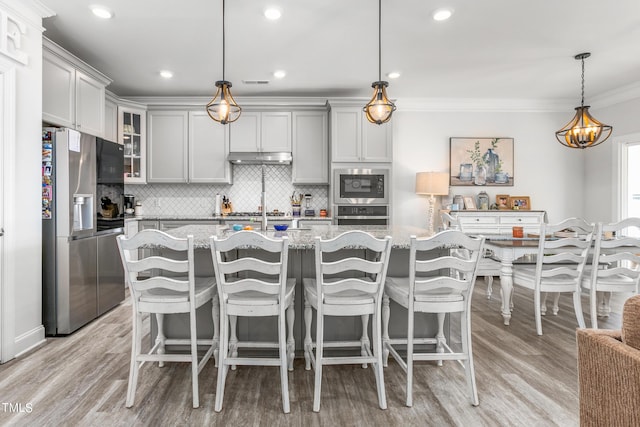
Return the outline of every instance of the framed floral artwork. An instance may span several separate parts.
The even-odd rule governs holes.
[[[514,139],[507,137],[478,138],[472,137],[450,137],[450,186],[514,186]]]

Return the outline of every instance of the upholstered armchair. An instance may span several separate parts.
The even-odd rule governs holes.
[[[640,294],[627,299],[624,305],[621,331],[609,330],[577,329],[579,389],[580,405],[580,426],[640,426]]]

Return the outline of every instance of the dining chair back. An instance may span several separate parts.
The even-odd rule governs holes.
[[[133,315],[132,347],[129,380],[126,403],[127,407],[133,407],[139,371],[145,362],[157,361],[161,367],[167,362],[191,362],[192,378],[193,408],[199,407],[198,384],[198,375],[217,348],[218,303],[214,277],[195,277],[194,266],[194,240],[193,235],[183,239],[175,238],[160,230],[146,229],[129,238],[122,235],[116,237],[132,301]],[[188,314],[189,328],[189,339],[165,337],[163,328],[165,315],[184,314]],[[209,302],[212,303],[212,322],[214,326],[214,336],[206,339],[197,339],[196,309]],[[143,316],[146,312],[155,315],[158,331],[154,344],[148,353],[142,354],[142,333]],[[166,353],[166,345],[184,346],[188,345],[189,353]],[[206,352],[198,362],[198,345],[206,346]],[[138,251],[143,248],[153,248],[152,250]],[[144,255],[139,259],[139,252]],[[171,251],[171,257],[167,255]]]
[[[254,231],[238,231],[223,239],[212,236],[210,242],[220,301],[220,354],[215,405],[215,411],[220,412],[222,408],[226,378],[230,366],[242,365],[280,366],[281,391],[283,411],[289,414],[290,408],[287,369],[292,368],[295,346],[293,335],[295,279],[287,277],[289,240],[287,236],[276,238],[270,238]],[[235,329],[238,317],[276,317],[277,321],[278,342],[252,341],[237,342]],[[239,348],[278,348],[278,357],[263,357],[237,356]],[[288,323],[288,339],[285,324]]]
[[[313,410],[319,412],[320,406],[322,371],[324,365],[347,364],[372,364],[376,380],[379,407],[386,410],[386,398],[383,375],[381,329],[381,299],[388,266],[391,247],[391,237],[377,238],[367,232],[355,230],[346,232],[334,238],[325,240],[319,237],[315,237],[315,278],[303,278],[305,297],[305,323],[306,331],[304,347],[306,369],[315,368],[315,378]],[[325,316],[360,316],[362,324],[362,334],[360,340],[324,341]],[[344,355],[328,357],[324,355],[325,348],[339,348],[352,347],[360,348],[360,356]],[[312,308],[317,311],[315,344],[311,336]],[[368,336],[369,316],[373,316],[372,327],[372,343]]]
[[[494,277],[500,277],[501,262],[493,258],[493,252],[489,249],[485,249],[484,253],[480,260],[477,273],[477,277],[483,277],[486,285],[486,295],[487,299],[491,299],[493,291],[493,285]],[[446,212],[442,212],[441,214],[444,230],[458,230],[465,231],[462,226],[461,222],[455,217]]]
[[[536,330],[538,335],[542,335],[542,317],[543,294],[550,293],[572,293],[575,313],[579,327],[585,327],[581,302],[581,285],[592,241],[595,225],[578,218],[570,218],[556,224],[542,223],[535,266],[523,265],[514,265],[513,284],[534,290],[534,303]],[[556,309],[553,314],[558,314]]]
[[[385,286],[385,297],[383,303],[383,339],[385,350],[385,357],[390,353],[407,375],[406,390],[406,406],[413,406],[413,377],[414,361],[436,360],[440,366],[443,360],[458,360],[465,369],[470,401],[474,406],[478,405],[478,401],[471,341],[471,298],[479,264],[484,248],[484,238],[467,236],[463,232],[455,230],[446,230],[431,237],[423,238],[411,236],[410,245],[409,277],[388,277]],[[389,299],[408,310],[407,337],[390,339],[388,334],[389,312],[390,308]],[[435,313],[438,320],[438,331],[435,338],[415,338],[414,318],[416,312],[427,313]],[[448,344],[444,331],[445,316],[449,313],[460,313],[460,334],[462,351],[458,352],[452,350]],[[428,344],[435,345],[435,352],[414,351],[414,344]],[[393,346],[406,345],[406,362]],[[442,255],[429,255],[435,250],[439,251]]]
[[[585,274],[582,283],[583,287],[590,291],[590,315],[592,328],[598,329],[597,319],[598,315],[608,316],[609,299],[612,292],[630,293],[636,294],[639,292],[640,272],[640,218],[631,217],[609,224],[598,223],[594,238],[593,260],[589,270],[590,274]]]

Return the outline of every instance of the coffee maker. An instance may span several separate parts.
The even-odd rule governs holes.
[[[135,196],[131,194],[124,194],[124,203],[125,213],[130,214],[134,213],[135,203]]]

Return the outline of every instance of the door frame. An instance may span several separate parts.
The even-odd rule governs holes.
[[[614,221],[622,220],[627,210],[627,200],[626,196],[628,192],[627,180],[628,170],[627,166],[628,162],[628,146],[640,144],[640,133],[633,133],[616,137],[613,141],[616,152],[617,168],[613,172],[614,176],[613,181],[616,187],[614,192],[615,198],[613,205],[612,217]]]
[[[13,192],[9,173],[13,170],[13,160],[14,156],[13,141],[15,140],[16,70],[14,66],[5,66],[0,62],[0,129],[3,129],[0,133],[0,191],[2,195],[0,199],[0,225],[4,230],[4,236],[0,238],[0,364],[14,358],[15,323],[14,290],[12,282],[8,276],[7,268],[8,264],[7,235],[7,216],[4,208],[6,204],[5,199],[11,199]]]

